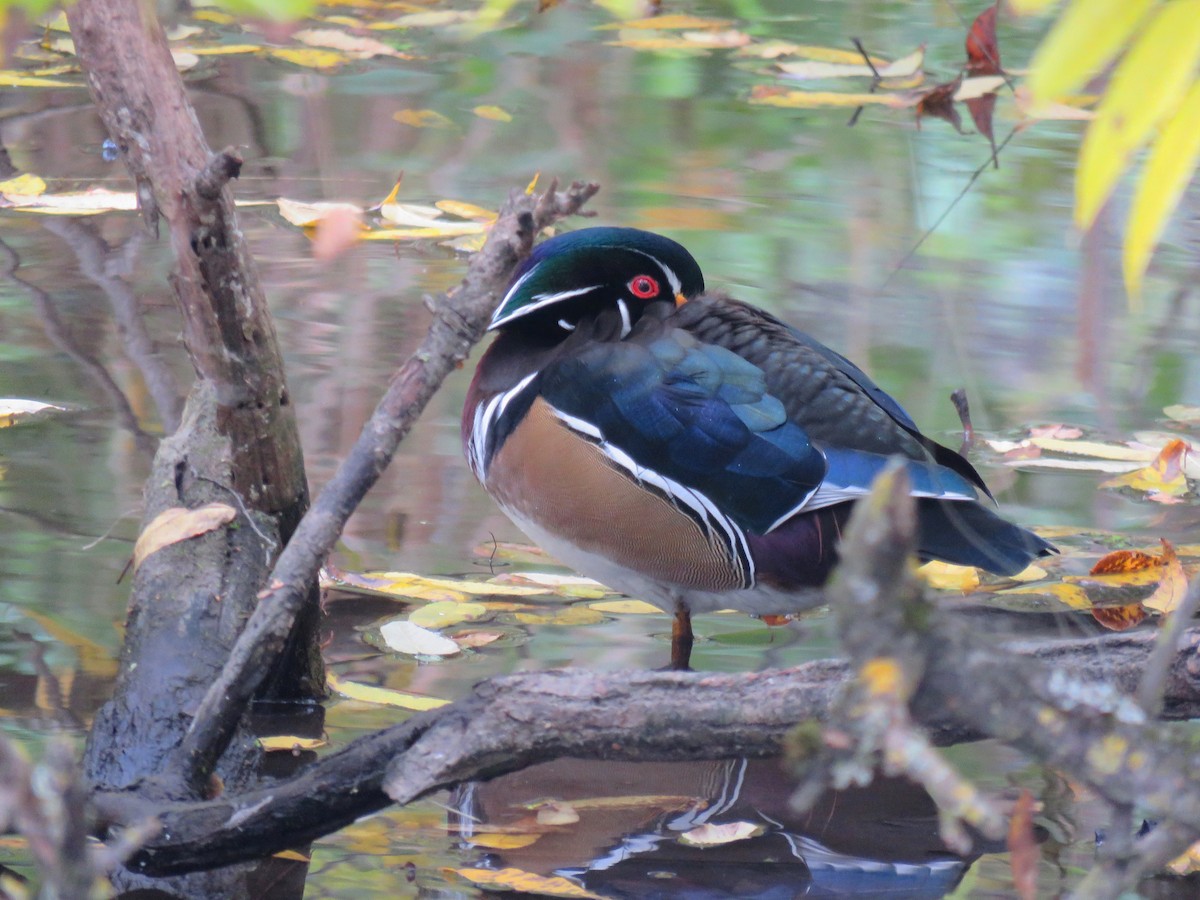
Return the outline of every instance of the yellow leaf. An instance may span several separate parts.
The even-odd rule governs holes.
[[[1157,452],[1133,448],[1123,445],[1077,440],[1070,440],[1047,436],[1032,436],[1028,442],[1049,451],[1104,459],[1143,462],[1153,459]]]
[[[1009,589],[999,592],[997,596],[1008,596],[1012,595],[1049,598],[1069,608],[1082,610],[1091,609],[1093,605],[1086,592],[1079,584],[1057,583],[1045,585],[1033,585]]]
[[[681,30],[704,29],[719,29],[726,28],[733,24],[732,20],[724,19],[706,18],[684,14],[672,14],[607,24],[598,27],[598,30],[631,29],[648,30]]]
[[[323,738],[313,738],[290,735],[272,735],[258,738],[259,745],[267,752],[293,752],[307,750],[314,750],[327,745],[328,741]]]
[[[42,194],[46,191],[47,186],[44,180],[38,176],[30,174],[22,174],[22,175],[0,182],[0,193],[30,196],[36,196]]]
[[[1163,565],[1162,578],[1152,595],[1142,602],[1144,607],[1166,615],[1174,611],[1188,591],[1188,580],[1181,562],[1174,547],[1169,541],[1162,539],[1163,553],[1162,559]]]
[[[391,201],[385,201],[378,207],[381,218],[395,225],[403,226],[407,228],[437,228],[447,223],[441,220],[442,211],[435,207],[418,204],[402,203]]]
[[[273,858],[299,862],[311,862],[311,857],[294,850],[285,850],[273,854]]]
[[[180,507],[169,508],[160,513],[143,529],[136,542],[133,554],[133,566],[135,571],[148,556],[168,546],[212,531],[235,519],[238,512],[231,506],[220,503],[209,503],[195,509]]]
[[[1134,153],[1143,146],[1156,126],[1175,109],[1193,79],[1197,61],[1200,57],[1200,0],[1173,0],[1159,6],[1117,67],[1080,148],[1076,185],[1076,224],[1082,231],[1090,227]]]
[[[209,45],[196,45],[186,47],[187,51],[197,56],[214,55],[242,55],[262,52],[263,47],[252,44],[213,44]]]
[[[462,600],[467,595],[485,595],[526,596],[540,594],[546,591],[533,587],[503,584],[490,581],[485,582],[421,576],[412,573],[396,572],[373,572],[360,575],[370,589],[402,596],[406,598],[434,601],[439,600]]]
[[[1181,496],[1187,493],[1189,489],[1184,469],[1184,461],[1191,448],[1186,442],[1176,439],[1167,444],[1148,466],[1101,483],[1100,487],[1128,487],[1141,491],[1172,496]]]
[[[466,839],[471,845],[487,849],[504,850],[518,849],[529,846],[541,838],[541,834],[508,834],[477,832]]]
[[[606,601],[589,604],[589,608],[605,613],[624,614],[662,614],[663,610],[643,601],[631,599],[626,600]]]
[[[744,46],[750,42],[750,37],[743,32],[731,30],[720,32],[705,31],[685,32],[679,35],[667,35],[652,37],[632,37],[606,42],[610,46],[616,46],[639,50],[702,50],[735,48]]]
[[[446,601],[441,601],[428,604],[412,612],[409,617],[409,621],[422,627],[440,629],[479,618],[487,614],[488,610],[482,604]]]
[[[445,116],[437,111],[427,109],[421,110],[406,109],[394,113],[392,117],[397,122],[414,127],[422,128],[429,127],[444,128],[453,126],[453,122]]]
[[[606,900],[603,896],[591,892],[564,877],[546,877],[515,868],[506,868],[497,870],[472,868],[444,868],[440,871],[447,877],[456,876],[485,889],[533,894],[576,900]]]
[[[1007,7],[1017,14],[1023,15],[1042,12],[1060,0],[1008,0]]]
[[[1200,80],[1197,80],[1175,113],[1165,124],[1143,168],[1133,202],[1124,243],[1123,266],[1127,292],[1133,298],[1140,294],[1143,277],[1153,251],[1171,215],[1195,172],[1200,156]]]
[[[936,589],[943,590],[955,590],[966,592],[973,590],[981,585],[979,570],[970,566],[962,566],[935,560],[924,564],[918,568],[917,572],[927,584]]]
[[[716,825],[707,823],[682,834],[678,840],[685,845],[702,848],[722,845],[755,837],[763,833],[766,827],[762,825],[743,821]]]
[[[525,194],[531,196],[535,191],[540,175],[540,170],[533,177],[525,190]]]
[[[320,201],[316,202],[308,202],[292,200],[287,198],[277,198],[276,204],[282,217],[291,224],[301,227],[315,227],[322,218],[335,211],[342,211],[351,212],[357,215],[361,215],[362,211],[360,207],[350,203]]]
[[[276,58],[302,67],[314,69],[328,69],[337,67],[347,61],[348,57],[341,53],[332,50],[307,48],[273,48],[269,49],[269,55]]]
[[[365,685],[350,681],[344,681],[329,670],[326,676],[329,689],[349,699],[358,701],[419,711],[432,709],[447,705],[451,701],[381,687]]]
[[[473,108],[473,113],[478,117],[490,120],[504,122],[512,122],[512,115],[502,108],[494,105],[481,105]]]
[[[605,620],[603,614],[591,608],[579,606],[574,606],[556,610],[529,612],[516,612],[512,614],[514,620],[520,624],[535,625],[578,626],[599,624]]]
[[[12,195],[8,198],[18,210],[45,214],[66,215],[88,215],[117,210],[133,211],[138,208],[136,195],[132,192],[114,192],[104,188],[96,187],[83,192],[75,192],[59,194],[46,193],[34,196]]]
[[[501,633],[496,632],[478,631],[466,631],[453,634],[451,638],[463,648],[476,648],[485,646],[503,637]]]
[[[683,795],[628,795],[624,796],[594,797],[571,800],[571,806],[576,810],[608,810],[650,808],[668,810],[680,809],[703,803],[702,798]]]
[[[435,227],[386,228],[372,230],[364,233],[362,237],[366,240],[409,240],[434,239],[478,234],[482,234],[486,230],[484,223],[470,222],[448,222]]]
[[[894,62],[881,65],[877,64],[874,72],[865,64],[860,55],[855,63],[832,62],[821,60],[806,60],[795,62],[785,62],[777,64],[778,70],[789,77],[799,79],[817,79],[847,77],[873,77],[876,71],[883,78],[900,78],[913,75],[922,68],[924,56],[924,47]]]
[[[234,23],[237,20],[231,14],[216,10],[203,8],[194,10],[190,16],[198,21],[204,21],[212,23],[225,25]]]
[[[407,54],[402,53],[389,45],[375,39],[352,35],[347,32],[336,29],[306,29],[293,33],[292,38],[313,47],[325,48],[339,51],[354,59],[368,59],[377,56],[384,56],[396,58],[409,58]]]
[[[1027,82],[1034,106],[1053,101],[1082,87],[1090,77],[1109,63],[1128,42],[1130,37],[1157,0],[1071,0],[1069,6],[1062,12],[1053,28],[1039,46],[1033,57]]]
[[[876,93],[877,94],[780,90],[771,88],[764,90],[760,86],[752,91],[749,102],[752,104],[786,108],[812,108],[853,107],[871,105],[880,105],[896,108],[903,108],[915,105],[917,99],[898,94]]]
[[[460,218],[476,220],[486,223],[491,223],[498,218],[497,212],[470,203],[453,200],[442,200],[435,203],[435,207],[443,212]]]

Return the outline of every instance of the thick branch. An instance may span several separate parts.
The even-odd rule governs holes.
[[[563,195],[553,185],[542,195],[513,194],[493,226],[483,249],[472,258],[465,281],[436,309],[433,323],[417,351],[401,367],[349,455],[319,496],[278,561],[256,611],[236,644],[222,673],[206,695],[183,742],[169,764],[177,771],[207,773],[220,757],[244,711],[284,643],[303,600],[304,586],[312,581],[354,508],[386,468],[399,444],[444,378],[461,362],[481,336],[516,263],[530,251],[535,234],[561,217],[579,213],[584,203],[599,190],[597,185],[575,184]]]
[[[560,756],[637,760],[666,760],[728,756],[762,757],[778,754],[789,729],[804,718],[824,719],[832,698],[851,677],[848,664],[823,660],[791,669],[752,674],[652,673],[598,673],[570,670],[512,676],[482,684],[472,695],[444,709],[420,715],[323,758],[300,775],[267,788],[207,803],[158,805],[124,794],[102,794],[95,801],[109,821],[133,822],[154,814],[161,818],[166,836],[155,840],[130,864],[154,874],[194,870],[260,857],[332,832],[393,802],[383,790],[385,769],[391,764],[390,784],[400,799],[408,801],[470,779],[496,775]],[[1008,669],[1031,662],[1068,671],[1085,671],[1091,683],[1107,681],[1129,689],[1136,685],[1154,644],[1154,633],[1147,631],[1016,646],[1020,663],[1008,658]],[[979,737],[982,733],[932,693],[918,718],[942,744]],[[1200,715],[1200,689],[1183,671],[1183,653],[1167,686],[1170,713],[1184,719]],[[1200,628],[1188,636],[1200,643]]]

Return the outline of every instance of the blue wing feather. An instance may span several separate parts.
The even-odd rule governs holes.
[[[803,503],[819,487],[825,472],[825,459],[801,427],[789,421],[781,403],[767,393],[763,373],[754,365],[722,347],[704,345],[680,329],[666,329],[648,338],[593,344],[551,365],[542,373],[541,394],[557,410],[597,426],[604,439],[642,466],[705,495],[740,527],[760,534]]]

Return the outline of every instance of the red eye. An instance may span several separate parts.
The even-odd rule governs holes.
[[[631,280],[628,284],[628,288],[633,295],[640,299],[648,299],[657,296],[661,290],[658,281],[647,275],[639,275]]]

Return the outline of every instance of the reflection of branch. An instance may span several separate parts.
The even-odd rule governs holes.
[[[119,333],[128,356],[140,370],[158,409],[160,420],[166,433],[173,433],[178,429],[182,408],[182,400],[172,372],[160,356],[155,342],[148,332],[135,294],[124,275],[144,239],[143,232],[136,229],[122,247],[111,249],[92,226],[79,220],[49,217],[43,227],[60,237],[75,253],[81,273],[103,290],[110,302]]]
[[[4,240],[0,238],[0,275],[23,288],[31,297],[45,333],[52,343],[78,363],[106,393],[124,428],[132,434],[140,452],[152,457],[158,442],[142,430],[129,401],[103,364],[78,346],[60,317],[52,297],[42,288],[16,275],[21,263],[20,255]]]
[[[471,259],[465,281],[436,309],[434,320],[420,347],[399,369],[352,450],[321,493],[283,551],[253,613],[219,677],[206,694],[183,741],[171,761],[175,773],[191,781],[205,779],[225,749],[250,700],[283,646],[304,598],[304,585],[310,584],[353,510],[381,475],[400,442],[441,383],[483,335],[486,323],[517,262],[527,254],[537,233],[560,218],[578,213],[599,186],[576,184],[560,195],[553,183],[543,195],[513,194],[490,231],[484,248]]]

